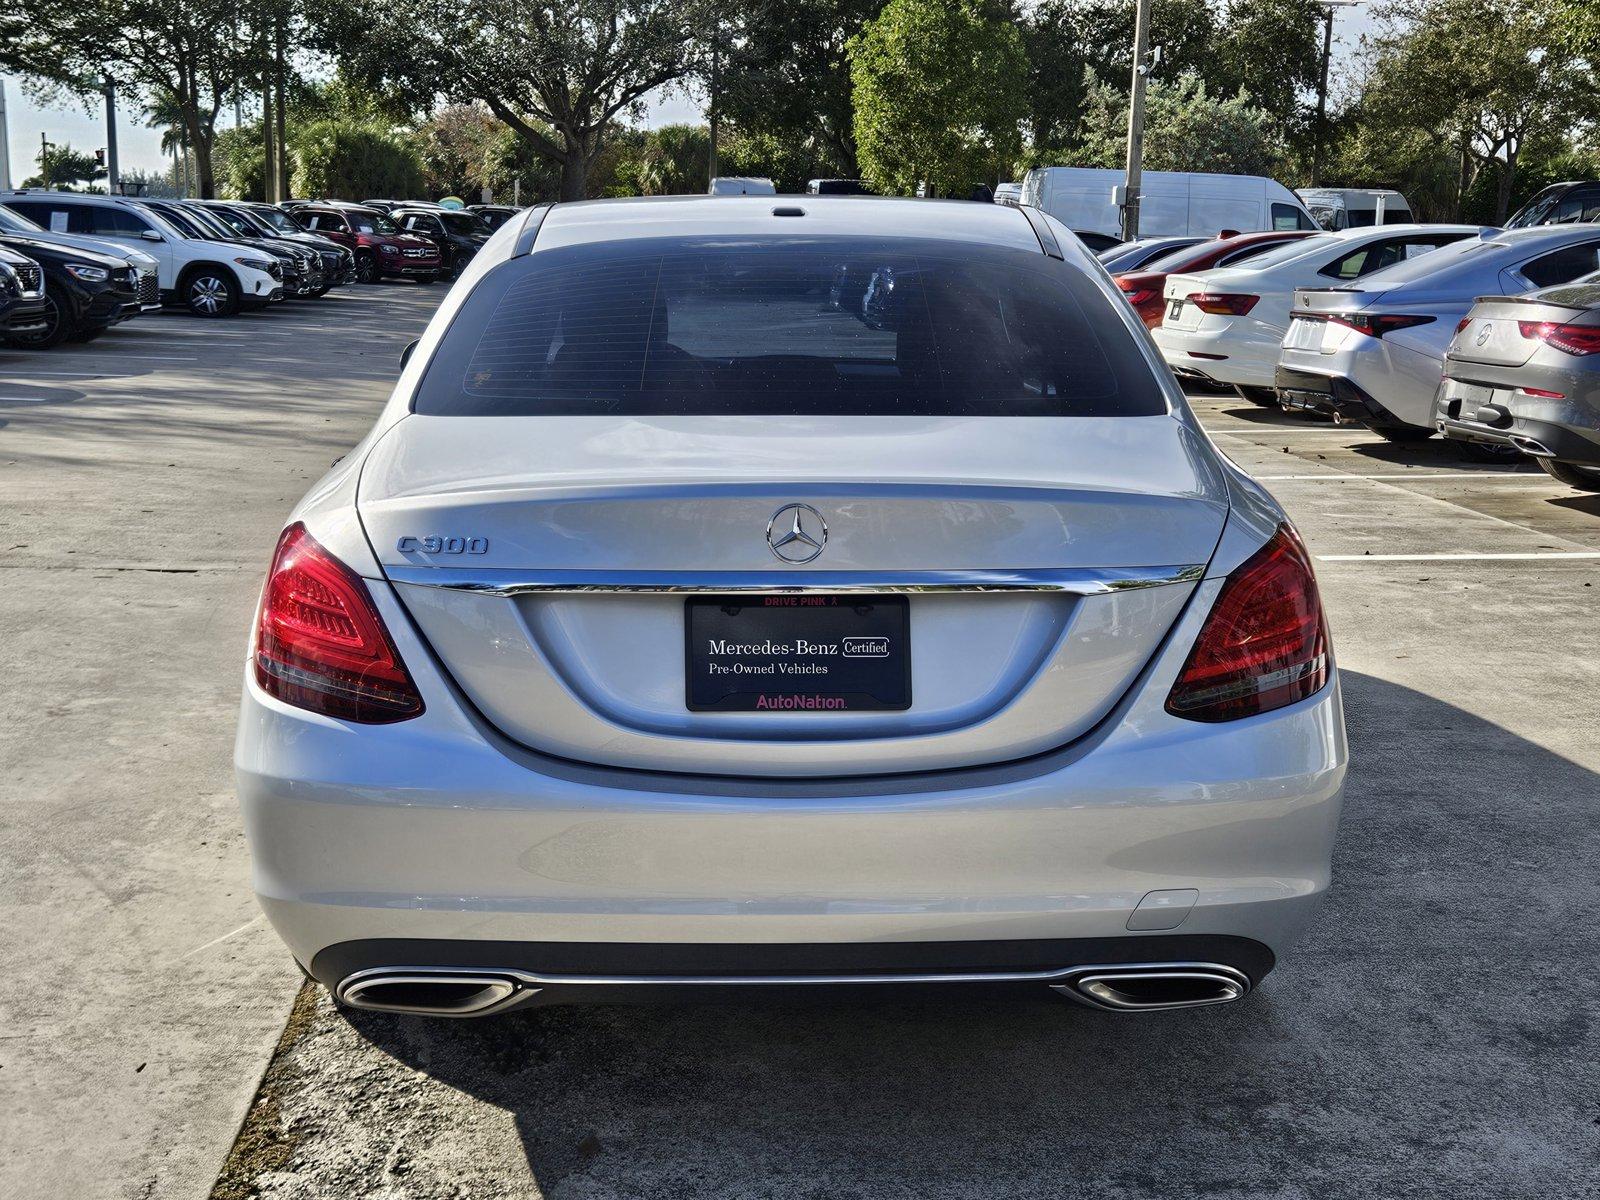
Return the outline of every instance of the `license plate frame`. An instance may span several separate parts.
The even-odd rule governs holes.
[[[905,711],[912,706],[909,598],[903,595],[857,594],[751,595],[686,596],[684,607],[685,661],[685,705],[690,712],[791,713]]]

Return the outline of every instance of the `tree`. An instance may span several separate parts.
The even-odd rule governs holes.
[[[1020,34],[1013,24],[992,19],[976,0],[892,0],[849,44],[855,105],[854,125],[862,176],[878,191],[907,193],[924,184],[929,194],[964,195],[975,183],[994,178],[1001,163],[1008,169],[1020,146],[1020,124],[1026,114],[1027,63]]]
[[[109,75],[127,95],[148,107],[165,101],[174,108],[197,166],[199,191],[204,198],[214,195],[212,151],[216,118],[236,81],[249,67],[248,55],[240,40],[223,34],[237,25],[245,9],[235,0],[10,0],[0,11],[0,66],[41,80],[43,92],[64,92],[84,98],[98,96],[103,76]]]
[[[353,0],[330,0],[319,35],[324,44],[337,48],[346,68],[368,83],[385,85],[412,98],[416,111],[430,111],[437,96],[461,102],[480,102],[542,158],[561,170],[561,199],[584,199],[589,175],[619,117],[635,113],[646,95],[691,73],[697,65],[698,31],[706,27],[720,0],[551,0],[533,5],[519,0],[480,0],[467,8],[451,0],[393,0],[376,21],[370,4]]]
[[[709,162],[709,131],[707,127],[678,124],[663,126],[649,132],[639,163],[636,183],[642,195],[691,194],[702,193],[706,190]]]
[[[1456,190],[1457,212],[1483,170],[1496,172],[1492,220],[1503,222],[1509,211],[1522,152],[1529,139],[1557,132],[1567,136],[1599,114],[1594,67],[1574,49],[1559,8],[1549,0],[1391,0],[1378,12],[1379,32],[1364,49],[1373,63],[1359,102],[1362,121],[1373,129],[1436,139],[1453,148],[1459,167]]]
[[[1219,35],[1214,55],[1202,76],[1213,94],[1231,95],[1243,89],[1254,104],[1291,132],[1311,114],[1304,97],[1316,87],[1320,75],[1322,10],[1315,0],[1231,0]]]
[[[106,172],[93,153],[77,151],[69,143],[43,148],[36,159],[40,167],[40,175],[24,181],[24,187],[45,186],[63,188],[79,183],[89,183],[105,176]]]
[[[1022,24],[1025,52],[1030,66],[1027,93],[1029,102],[1028,121],[1036,159],[1054,157],[1074,146],[1082,112],[1085,67],[1084,44],[1078,25],[1076,0],[1043,0]]]
[[[291,131],[290,146],[295,190],[309,196],[360,200],[375,196],[414,196],[422,192],[422,164],[413,146],[380,123],[334,118],[297,126]]]
[[[719,102],[722,113],[743,136],[786,145],[815,164],[815,170],[834,177],[854,178],[858,173],[849,43],[882,9],[886,0],[784,0],[746,9],[726,40],[729,48],[719,74]]]
[[[1153,82],[1147,87],[1143,163],[1145,170],[1274,175],[1283,160],[1283,146],[1271,117],[1242,92],[1224,101],[1211,97],[1199,76],[1188,74],[1171,83]],[[1096,82],[1091,85],[1081,131],[1080,165],[1117,169],[1125,165],[1128,101],[1126,94],[1114,87]]]

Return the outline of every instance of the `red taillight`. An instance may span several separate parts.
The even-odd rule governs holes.
[[[1469,316],[1459,320],[1456,329],[1456,333],[1458,334],[1467,328],[1471,323],[1472,318]]]
[[[1575,325],[1550,322],[1518,321],[1518,327],[1522,337],[1540,341],[1556,349],[1574,356],[1585,356],[1600,352],[1600,326]]]
[[[346,720],[365,723],[388,723],[412,718],[423,712],[423,701],[384,626],[363,580],[326,550],[297,522],[281,535],[263,593],[254,646],[255,676],[261,688],[285,703]]]
[[[1140,308],[1159,296],[1159,289],[1152,286],[1151,277],[1144,273],[1128,273],[1112,277],[1115,283],[1134,307]]]
[[[1426,315],[1376,314],[1351,313],[1349,314],[1329,314],[1327,320],[1375,338],[1381,338],[1386,334],[1398,330],[1432,323],[1437,318]]]
[[[1247,315],[1259,301],[1260,297],[1255,295],[1200,292],[1190,295],[1186,298],[1204,313],[1216,315]]]
[[[1320,690],[1330,678],[1330,656],[1320,600],[1309,558],[1296,532],[1285,522],[1260,550],[1228,576],[1167,699],[1166,711],[1191,720],[1220,722],[1262,713],[1300,701]]]

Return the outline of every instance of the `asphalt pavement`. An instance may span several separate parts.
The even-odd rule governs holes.
[[[301,978],[254,908],[231,786],[230,748],[249,617],[280,520],[305,487],[364,433],[393,382],[399,353],[444,291],[390,284],[216,324],[167,315],[142,318],[87,346],[38,356],[0,350],[0,920],[0,1197],[384,1197],[1009,1197],[1071,1194],[1115,1198],[1565,1197],[1600,1194],[1600,1036],[1592,988],[1600,953],[1584,922],[1600,908],[1600,503],[1527,467],[1465,465],[1442,443],[1403,447],[1208,394],[1193,399],[1218,445],[1283,499],[1316,557],[1345,688],[1353,756],[1333,892],[1313,928],[1258,991],[1238,1006],[1128,1018],[1061,1003],[563,1008],[459,1024],[336,1011]]]

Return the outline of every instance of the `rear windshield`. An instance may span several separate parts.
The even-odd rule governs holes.
[[[1088,275],[1035,252],[916,239],[644,238],[563,248],[514,259],[488,274],[455,316],[412,403],[414,412],[439,415],[984,414],[1007,416],[1150,416],[1168,411],[1158,379],[1116,311]]]

